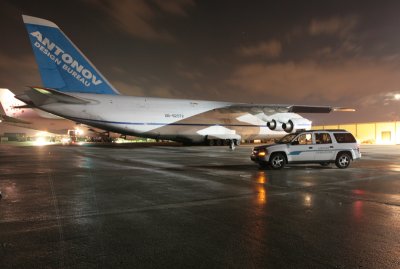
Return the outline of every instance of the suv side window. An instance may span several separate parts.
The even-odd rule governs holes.
[[[299,142],[295,144],[301,145],[305,145],[312,144],[312,134],[310,133],[305,133],[300,135],[293,141],[295,141]]]
[[[356,139],[354,137],[351,133],[334,133],[334,136],[337,142],[340,143],[356,143]]]
[[[331,144],[332,142],[331,137],[329,133],[315,133],[316,144]]]

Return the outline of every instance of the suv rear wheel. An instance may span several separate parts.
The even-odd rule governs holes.
[[[286,162],[286,161],[285,157],[283,153],[276,153],[272,155],[270,159],[270,167],[275,170],[281,169],[285,166]]]
[[[351,158],[350,154],[346,152],[341,152],[343,153],[339,153],[336,159],[335,163],[337,167],[343,169],[348,167],[350,163],[351,159]]]

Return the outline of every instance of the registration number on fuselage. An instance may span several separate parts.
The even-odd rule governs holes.
[[[165,118],[184,118],[184,115],[182,114],[171,114],[167,113],[166,115],[165,113]]]

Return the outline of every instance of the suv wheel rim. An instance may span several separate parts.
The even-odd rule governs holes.
[[[348,156],[347,155],[343,155],[339,158],[339,162],[340,166],[344,167],[348,165],[350,161]]]
[[[284,161],[282,156],[278,155],[279,156],[275,156],[272,161],[272,166],[276,168],[281,167],[283,162]]]

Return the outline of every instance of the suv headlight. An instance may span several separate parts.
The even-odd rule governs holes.
[[[262,149],[258,152],[258,156],[261,157],[263,157],[267,155],[267,150],[266,149]]]

